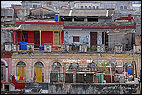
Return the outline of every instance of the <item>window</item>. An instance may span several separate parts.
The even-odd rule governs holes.
[[[84,7],[87,8],[87,6]]]
[[[79,36],[73,36],[73,42],[79,42]]]
[[[88,22],[98,22],[98,17],[92,16],[88,16],[87,19]]]
[[[120,9],[123,9],[123,6],[120,6]]]
[[[95,6],[93,6],[93,9],[95,9]]]
[[[84,17],[74,17],[74,21],[84,21]]]
[[[91,6],[88,7],[91,9]]]
[[[127,6],[124,6],[124,9],[127,9]]]
[[[83,6],[81,6],[81,9],[83,9]]]
[[[61,16],[60,17],[60,21],[67,21],[72,22],[72,17],[68,16],[63,16],[65,17]]]
[[[33,5],[33,8],[37,8],[37,5]]]
[[[71,71],[77,71],[79,68],[79,64],[77,63],[70,63],[69,70],[69,71],[73,72]]]
[[[99,6],[97,6],[96,9],[99,9]]]
[[[52,72],[60,72],[62,70],[60,70],[61,68],[61,64],[58,62],[54,62],[52,66]]]

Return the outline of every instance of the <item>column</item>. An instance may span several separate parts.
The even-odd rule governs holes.
[[[41,29],[40,31],[40,47],[41,45]]]
[[[72,17],[72,22],[74,22],[74,17]]]
[[[16,44],[16,31],[13,31],[13,43]]]
[[[102,43],[102,32],[97,32],[97,45],[101,45]]]

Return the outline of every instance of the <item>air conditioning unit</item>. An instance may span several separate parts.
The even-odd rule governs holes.
[[[44,44],[44,51],[47,52],[51,52],[51,48],[53,48],[51,46],[53,45],[51,44]]]
[[[6,42],[4,46],[5,46],[5,51],[11,51],[12,50],[12,46],[10,42]]]
[[[27,50],[31,50],[34,51],[34,44],[29,44],[28,42],[27,46]]]
[[[115,45],[114,49],[116,53],[122,53],[123,47],[123,45],[122,44],[119,44]]]
[[[97,52],[105,52],[105,45],[103,44],[99,45],[97,45]]]

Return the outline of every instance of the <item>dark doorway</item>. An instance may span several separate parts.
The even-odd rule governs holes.
[[[105,34],[105,46],[108,46],[108,33],[104,32]]]
[[[35,31],[34,34],[34,46],[35,48],[39,48],[40,44],[40,32],[39,31]]]
[[[9,91],[9,85],[5,85],[5,91]]]
[[[22,41],[28,42],[28,31],[22,31]]]
[[[90,32],[90,40],[91,44],[90,44],[92,48],[93,44],[95,47],[97,44],[97,32]]]

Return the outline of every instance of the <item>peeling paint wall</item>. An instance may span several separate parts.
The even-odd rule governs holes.
[[[6,42],[13,42],[12,33],[13,32],[8,32],[5,30],[6,31],[1,31],[1,44],[4,44]]]

